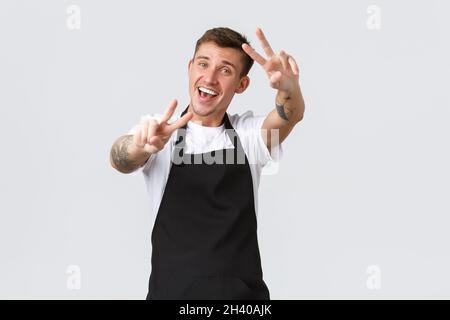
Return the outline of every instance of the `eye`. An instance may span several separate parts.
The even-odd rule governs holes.
[[[232,71],[226,68],[225,68],[221,70],[225,71],[226,74],[230,74],[231,72]]]
[[[205,67],[206,65],[207,64],[203,62],[199,62],[198,65],[202,67]]]

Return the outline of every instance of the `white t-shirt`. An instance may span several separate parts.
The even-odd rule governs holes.
[[[235,114],[229,116],[230,123],[238,134],[241,143],[248,160],[251,172],[253,183],[255,207],[256,215],[258,212],[258,190],[261,173],[264,174],[263,169],[267,164],[276,164],[281,160],[283,151],[281,144],[273,148],[271,154],[263,140],[261,132],[262,125],[266,116],[254,116],[252,111],[247,111],[241,115]],[[160,152],[151,155],[147,162],[133,173],[135,175],[141,172],[143,173],[153,215],[157,214],[168,178],[172,163],[171,158],[177,135],[177,129]],[[186,143],[184,152],[197,154],[210,152],[216,150],[234,148],[233,144],[225,130],[224,124],[218,127],[208,127],[202,126],[194,122],[188,121],[186,131]],[[149,118],[158,120],[162,118],[162,114],[147,114],[140,118]],[[168,121],[171,123],[182,116],[180,111]],[[127,134],[135,134],[138,125],[135,125]]]

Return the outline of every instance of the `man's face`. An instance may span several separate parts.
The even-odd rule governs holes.
[[[243,67],[242,58],[241,54],[237,49],[231,48],[222,48],[211,42],[206,42],[199,46],[194,58],[189,61],[189,90],[191,101],[191,105],[195,114],[202,117],[208,117],[212,118],[222,116],[228,107],[235,93],[241,93],[248,87],[249,81],[248,76],[240,78],[240,73]]]

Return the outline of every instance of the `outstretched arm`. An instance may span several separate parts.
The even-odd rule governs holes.
[[[264,121],[261,133],[269,150],[276,145],[272,146],[271,131],[278,130],[278,141],[272,141],[277,144],[283,142],[296,124],[302,120],[305,108],[304,102],[299,83],[299,70],[294,58],[282,50],[277,54],[275,54],[261,29],[257,27],[256,34],[268,59],[262,56],[254,49],[250,46],[246,44],[242,45],[243,50],[260,65],[261,65],[268,75],[271,87],[277,90],[275,101],[275,108],[269,113]]]
[[[168,121],[172,116],[177,105],[177,100],[173,99],[162,118],[158,121],[151,119],[144,119],[139,125],[134,135],[126,135],[118,138],[111,148],[110,155],[110,161],[113,168],[123,173],[131,173],[144,164],[152,154],[159,152],[169,140],[172,134],[179,128],[185,125],[192,117],[192,112],[188,112],[182,117],[173,123],[169,124]]]

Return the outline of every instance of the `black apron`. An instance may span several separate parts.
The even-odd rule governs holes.
[[[173,153],[170,172],[152,232],[152,268],[147,299],[256,299],[270,300],[269,291],[263,279],[257,236],[257,226],[252,178],[250,168],[239,138],[231,124],[226,113],[223,120],[227,133],[234,145],[234,149],[225,149],[197,155],[184,153],[186,126],[177,130],[177,137]],[[216,163],[212,163],[207,159],[216,159]],[[230,156],[235,162],[229,163]],[[187,112],[187,107],[181,116]]]

